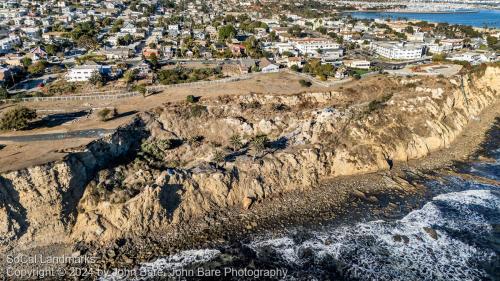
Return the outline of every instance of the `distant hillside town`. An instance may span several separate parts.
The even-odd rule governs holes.
[[[196,1],[153,0],[135,1],[110,1],[92,0],[75,2],[67,1],[40,1],[10,0],[0,3],[0,82],[7,91],[3,98],[52,95],[67,92],[60,82],[89,83],[97,87],[107,85],[132,87],[139,84],[172,84],[231,77],[253,72],[276,72],[284,69],[309,74],[323,81],[349,78],[366,72],[401,68],[411,63],[445,60],[471,64],[498,61],[500,31],[496,29],[480,29],[467,26],[431,23],[423,21],[359,20],[341,12],[354,9],[370,9],[371,2],[342,1],[338,2],[322,1],[232,1],[228,0]],[[394,7],[407,7],[403,3],[389,2]],[[37,83],[30,83],[36,78]]]

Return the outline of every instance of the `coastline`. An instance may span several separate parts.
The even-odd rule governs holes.
[[[447,23],[451,25],[462,25],[471,26],[475,28],[482,29],[485,25],[492,29],[499,29],[500,27],[497,19],[497,15],[500,11],[499,9],[488,9],[482,8],[469,11],[408,11],[410,10],[400,11],[381,10],[373,11],[361,11],[357,10],[351,11],[345,11],[341,12],[344,13],[355,18],[362,19],[381,19],[390,18],[391,20],[395,20],[402,18],[409,22],[425,21],[427,22],[436,24],[441,23]]]
[[[477,13],[480,11],[478,10],[473,10],[453,11],[429,11],[409,10],[403,10],[399,11],[389,10],[351,10],[349,11],[344,11],[344,13],[390,13],[411,14],[462,14],[473,13]]]
[[[140,263],[189,249],[217,247],[234,243],[262,233],[273,233],[278,236],[291,227],[302,226],[313,227],[325,224],[340,223],[379,218],[392,218],[419,207],[428,197],[427,189],[419,183],[418,178],[425,179],[427,172],[435,172],[440,168],[445,170],[457,161],[465,161],[478,147],[484,139],[484,133],[488,130],[500,111],[500,102],[496,100],[479,112],[480,117],[472,115],[453,142],[425,157],[407,162],[395,162],[391,169],[368,174],[327,178],[318,185],[311,187],[273,194],[255,204],[247,211],[243,211],[239,208],[225,208],[215,210],[200,220],[192,220],[182,224],[164,226],[146,234],[127,233],[125,237],[103,244],[98,242],[87,244],[79,243],[74,248],[70,245],[50,245],[42,249],[34,248],[27,251],[32,254],[65,252],[71,255],[82,255],[96,257],[96,262],[89,266],[100,269],[131,267]],[[441,139],[443,145],[447,143],[445,139]]]
[[[238,209],[220,210],[224,215],[220,221],[214,219],[213,224],[189,224],[179,229],[162,230],[147,237],[128,237],[123,245],[118,247],[116,243],[111,243],[103,247],[99,245],[80,245],[76,250],[98,257],[99,262],[95,265],[103,269],[130,267],[142,262],[152,261],[162,256],[175,254],[183,250],[213,248],[236,244],[264,233],[279,236],[284,234],[289,228],[302,227],[312,228],[335,224],[340,224],[379,219],[396,219],[426,203],[433,196],[421,182],[432,179],[436,174],[447,175],[454,174],[453,166],[473,159],[486,140],[486,133],[499,121],[500,101],[485,109],[479,120],[470,123],[465,129],[465,133],[448,148],[434,152],[421,159],[395,164],[392,170],[362,175],[340,177],[325,181],[319,186],[303,192],[298,190],[273,196],[261,202],[243,214]],[[109,252],[113,253],[113,261],[108,258]]]

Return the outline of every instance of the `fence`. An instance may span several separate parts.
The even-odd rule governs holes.
[[[149,90],[159,90],[171,88],[175,88],[193,86],[200,86],[207,85],[220,84],[230,82],[234,82],[249,79],[261,73],[251,73],[239,76],[220,79],[207,81],[200,81],[196,82],[184,83],[166,85],[150,86],[146,88]]]
[[[95,95],[83,95],[67,96],[45,97],[30,97],[24,98],[8,99],[2,101],[4,102],[42,102],[46,101],[50,102],[55,101],[79,101],[102,100],[109,100],[125,98],[141,95],[137,92],[128,92],[126,93],[117,94]]]

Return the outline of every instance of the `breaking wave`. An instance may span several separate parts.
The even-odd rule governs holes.
[[[300,228],[290,230],[288,235],[277,238],[269,236],[261,236],[243,244],[215,249],[189,250],[148,263],[143,263],[138,269],[140,278],[121,278],[112,274],[101,280],[154,280],[148,272],[173,272],[180,269],[233,267],[238,268],[285,268],[287,275],[279,280],[447,280],[500,280],[500,191],[498,186],[482,184],[457,177],[447,177],[427,183],[428,188],[435,191],[439,194],[420,208],[409,213],[399,220],[385,221],[381,220],[337,226],[329,226],[316,230]],[[497,161],[492,163],[472,163],[466,172],[498,181],[500,168],[497,151],[496,157]],[[256,280],[252,277],[245,279],[238,277],[223,280]],[[195,277],[186,280],[206,280]]]
[[[274,255],[281,259],[281,263],[286,264],[295,270],[295,276],[290,276],[290,281],[305,276],[303,272],[315,271],[314,276],[329,276],[333,274],[343,279],[380,280],[474,280],[493,279],[489,269],[499,266],[497,252],[492,246],[498,238],[493,228],[500,223],[500,192],[493,190],[472,190],[439,195],[420,209],[412,212],[400,220],[391,222],[375,221],[308,233],[303,241],[292,236],[288,237],[253,242],[249,245],[259,256]]]

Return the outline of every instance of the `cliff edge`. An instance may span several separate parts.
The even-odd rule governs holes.
[[[144,113],[132,123],[117,130],[113,135],[96,141],[69,154],[65,160],[0,174],[0,242],[4,247],[16,245],[22,248],[80,241],[104,243],[121,237],[147,234],[191,221],[204,220],[218,210],[229,208],[241,208],[242,212],[270,196],[292,190],[307,190],[330,178],[349,175],[357,175],[390,169],[399,162],[424,157],[434,151],[450,146],[470,121],[478,118],[483,110],[498,102],[500,87],[500,67],[479,67],[475,72],[449,78],[398,78],[382,76],[378,79],[385,89],[374,100],[349,105],[338,102],[354,90],[347,91],[290,95],[265,95],[261,94],[227,97],[193,103],[166,104],[150,112]]]

